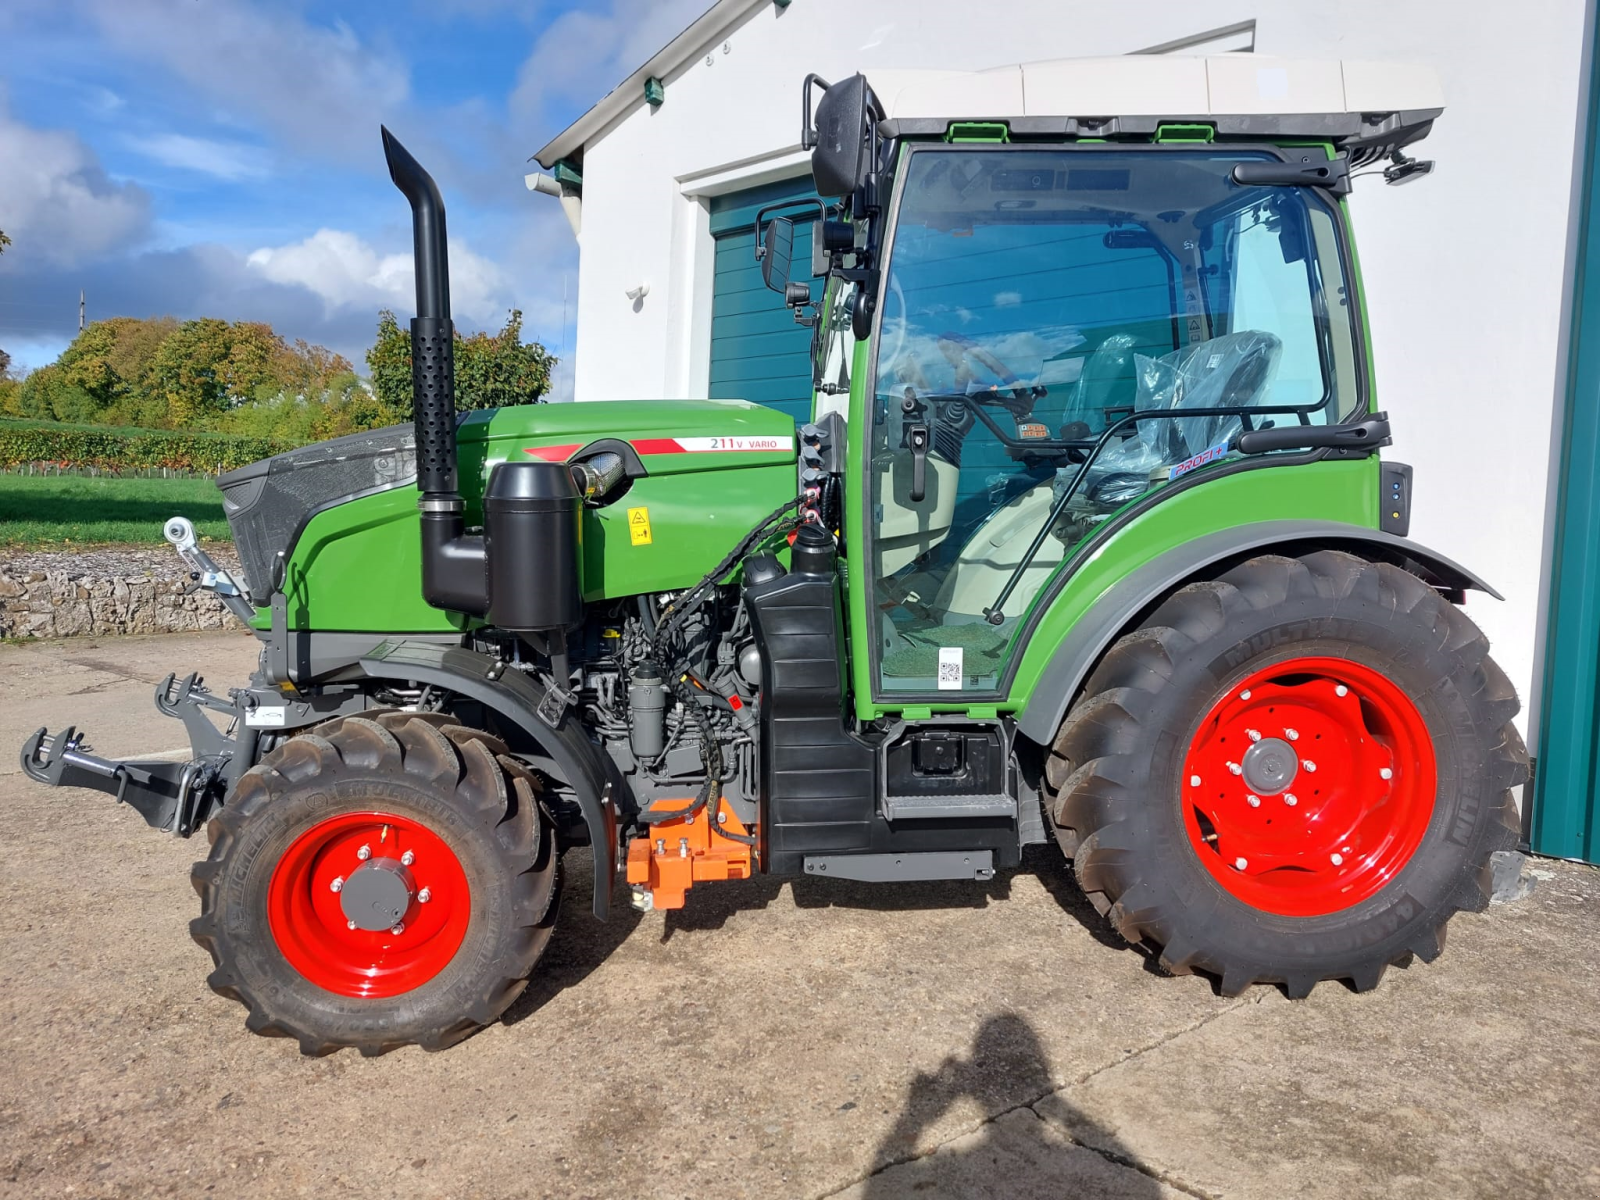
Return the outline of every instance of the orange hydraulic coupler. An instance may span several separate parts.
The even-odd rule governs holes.
[[[717,797],[717,821],[710,820],[710,806],[693,815],[650,825],[648,835],[635,838],[629,846],[626,878],[637,894],[641,888],[648,894],[651,906],[661,909],[682,909],[687,890],[696,882],[749,878],[752,874],[752,845],[722,835],[748,836],[747,831],[722,796]],[[656,800],[649,810],[656,814],[687,810],[695,804],[692,798]]]

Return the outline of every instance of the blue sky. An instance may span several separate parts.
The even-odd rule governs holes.
[[[385,122],[440,181],[450,214],[453,301],[458,327],[498,327],[510,306],[524,310],[526,335],[571,350],[578,249],[557,203],[524,188],[529,156],[694,19],[710,0],[457,0],[321,3],[293,0],[4,0],[0,13],[0,226],[15,243],[0,258],[0,344],[23,370],[51,361],[76,332],[78,289],[87,292],[89,318],[161,315],[267,320],[284,336],[322,343],[361,363],[381,306],[411,315],[408,208],[387,179],[377,130]],[[570,290],[563,333],[563,284]]]

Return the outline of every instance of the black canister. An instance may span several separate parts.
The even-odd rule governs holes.
[[[817,523],[806,523],[799,528],[792,546],[791,559],[791,569],[794,574],[817,575],[832,575],[835,570],[836,551],[833,536]]]
[[[565,464],[532,460],[500,463],[492,470],[483,498],[489,579],[489,621],[503,629],[522,631],[568,629],[581,620],[581,500]]]

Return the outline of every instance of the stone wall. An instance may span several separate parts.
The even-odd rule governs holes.
[[[182,563],[173,552],[135,550],[119,555],[102,552],[15,555],[0,559],[0,637],[43,638],[132,633],[162,633],[238,627],[238,623],[214,594],[200,591],[184,595],[191,582]],[[229,554],[225,567],[237,569]]]

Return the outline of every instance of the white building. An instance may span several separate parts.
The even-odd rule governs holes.
[[[1418,153],[1439,163],[1435,174],[1411,187],[1385,188],[1377,177],[1358,181],[1351,202],[1373,332],[1378,403],[1395,421],[1396,457],[1417,469],[1411,537],[1481,572],[1507,596],[1504,604],[1473,594],[1469,606],[1524,699],[1523,725],[1536,744],[1551,572],[1561,418],[1566,395],[1571,262],[1578,249],[1592,17],[1583,0],[1547,0],[1515,7],[1460,0],[1194,0],[1187,4],[1087,4],[1066,0],[1003,0],[980,6],[943,0],[721,0],[536,155],[564,181],[581,248],[575,399],[740,395],[760,401],[793,397],[793,363],[762,360],[728,323],[716,324],[719,299],[749,285],[754,268],[749,217],[764,199],[809,191],[808,156],[799,149],[801,80],[810,71],[829,79],[906,68],[970,70],[1069,56],[1245,52],[1299,59],[1378,59],[1431,64],[1443,82],[1447,109]],[[1589,697],[1558,695],[1551,704],[1594,704]]]

